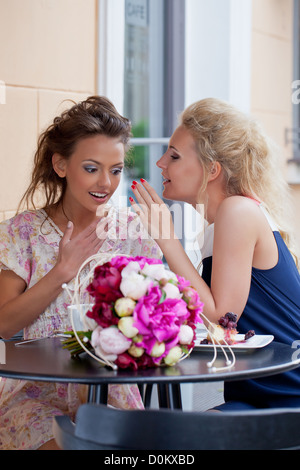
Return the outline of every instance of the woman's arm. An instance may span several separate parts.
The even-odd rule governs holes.
[[[140,216],[142,221],[149,232],[155,239],[163,252],[170,269],[189,280],[193,286],[197,290],[204,305],[203,313],[211,321],[215,322],[228,311],[236,313],[239,317],[242,313],[248,298],[251,279],[252,260],[257,237],[255,208],[243,198],[235,197],[226,199],[221,203],[215,220],[212,274],[210,287],[206,284],[192,264],[175,234],[170,212],[167,207],[147,182],[143,184],[148,192],[140,185],[134,192],[139,205],[132,203],[133,208]],[[159,221],[158,212],[163,214]],[[168,232],[171,236],[166,238]]]
[[[71,239],[73,230],[73,223],[68,226],[60,243],[58,259],[56,264],[43,278],[26,291],[26,282],[12,271],[8,270],[1,271],[0,276],[0,336],[4,338],[9,338],[22,329],[33,322],[47,307],[52,302],[56,299],[62,290],[62,284],[68,282],[75,277],[82,263],[93,254],[97,253],[104,241],[104,238],[99,239],[95,231],[98,224],[97,232],[101,228],[98,222],[95,222],[73,239]]]

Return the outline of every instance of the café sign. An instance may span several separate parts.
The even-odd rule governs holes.
[[[143,27],[148,27],[148,0],[126,0],[125,7],[125,13],[126,23],[130,25],[138,26]]]

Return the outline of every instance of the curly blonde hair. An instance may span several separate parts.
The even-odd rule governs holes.
[[[200,163],[203,169],[204,181],[200,191],[205,190],[209,171],[213,162],[219,162],[222,168],[226,184],[226,196],[241,195],[258,199],[264,204],[276,224],[283,238],[293,255],[298,265],[290,224],[291,218],[288,213],[291,206],[289,187],[283,175],[279,152],[274,143],[267,137],[259,124],[251,117],[243,113],[228,103],[214,98],[208,98],[190,105],[181,115],[180,122],[192,135],[196,143]]]

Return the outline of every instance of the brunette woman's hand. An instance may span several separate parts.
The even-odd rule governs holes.
[[[107,235],[107,228],[108,222],[105,217],[100,220],[98,220],[89,225],[88,227],[73,238],[72,237],[74,226],[72,222],[69,222],[68,225],[60,242],[58,258],[56,268],[61,270],[63,274],[66,278],[63,282],[68,282],[75,277],[80,267],[84,262],[87,259],[98,252],[105,240]]]
[[[158,195],[148,182],[141,178],[141,185],[134,181],[132,185],[132,189],[137,201],[137,204],[133,198],[129,198],[132,207],[139,216],[145,228],[153,239],[161,246],[166,242],[173,239],[177,239],[174,229],[171,213],[168,207]]]

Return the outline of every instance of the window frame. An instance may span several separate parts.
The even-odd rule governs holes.
[[[149,166],[149,181],[160,196],[162,191],[162,182],[161,171],[156,167],[157,156],[165,151],[172,133],[177,125],[178,114],[184,109],[185,101],[185,0],[165,0],[165,12],[166,24],[164,30],[164,41],[165,47],[163,53],[167,60],[163,60],[163,70],[165,87],[163,101],[165,121],[162,126],[162,134],[149,137],[132,138],[130,143],[134,146],[145,146],[150,147]],[[125,1],[115,0],[98,0],[98,64],[97,93],[107,96],[115,105],[120,113],[123,113],[123,81],[119,78],[124,76],[124,48],[116,38],[115,31],[118,31],[118,38],[124,37],[125,21]],[[174,220],[176,233],[182,233],[184,245],[184,216],[183,203],[182,208],[183,217],[179,220]],[[167,202],[171,205],[172,201]]]

